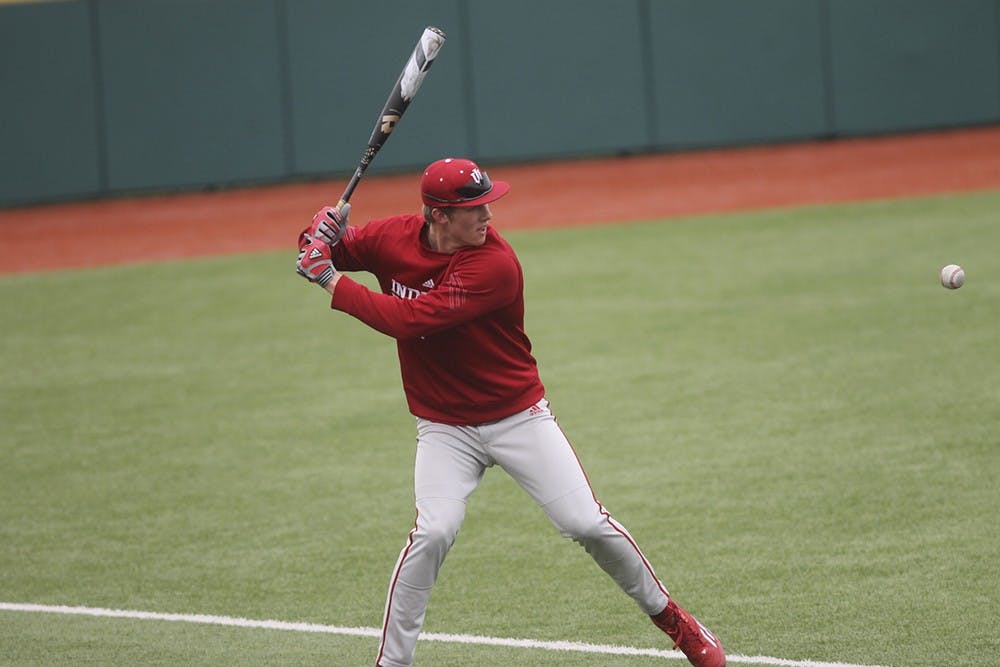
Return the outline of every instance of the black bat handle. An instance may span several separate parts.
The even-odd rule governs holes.
[[[363,154],[360,162],[342,195],[336,207],[339,211],[348,202],[368,166],[381,146],[369,145]]]

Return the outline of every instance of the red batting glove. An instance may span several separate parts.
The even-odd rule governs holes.
[[[332,262],[330,246],[324,242],[310,236],[301,248],[297,258],[296,268],[297,272],[311,282],[316,283],[325,288],[333,278],[336,272]]]
[[[314,216],[310,225],[302,233],[299,240],[301,249],[305,236],[314,237],[326,243],[332,247],[338,243],[347,231],[349,217],[351,205],[346,203],[341,210],[336,207],[326,206],[320,209]]]

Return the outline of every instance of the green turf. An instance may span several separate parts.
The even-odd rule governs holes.
[[[554,410],[577,449],[603,502],[632,532],[676,597],[719,633],[731,653],[903,667],[979,666],[1000,655],[999,617],[1000,397],[1000,192],[574,229],[509,233],[525,267],[528,327]],[[326,308],[325,295],[294,275],[292,250],[282,253],[0,278],[3,344],[0,353],[0,602],[77,605],[373,627],[379,625],[388,576],[413,518],[410,487],[414,428],[402,397],[393,342]],[[523,492],[499,471],[491,471],[470,504],[468,518],[432,597],[426,631],[669,648],[663,638],[575,544],[561,539]],[[375,639],[0,611],[0,664],[372,664]],[[417,654],[422,665],[653,665],[662,658],[594,656],[424,642]],[[968,284],[956,292],[939,287],[936,271],[951,261],[965,265]]]

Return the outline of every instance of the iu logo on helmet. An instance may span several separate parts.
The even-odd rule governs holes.
[[[479,168],[476,168],[471,171],[471,177],[477,185],[481,185],[483,182],[483,177],[482,173]]]

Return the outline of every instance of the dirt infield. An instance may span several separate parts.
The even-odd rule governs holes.
[[[485,166],[493,178],[512,182],[512,192],[493,208],[497,229],[562,226],[673,217],[706,213],[994,189],[1000,188],[1000,125],[969,129],[874,138],[514,166]],[[0,210],[0,274],[288,248],[291,254],[297,233],[320,206],[336,201],[347,180],[323,182],[46,205]],[[418,209],[417,174],[385,177],[367,176],[352,199],[354,223]],[[40,252],[40,240],[49,238],[65,245],[67,257]]]

